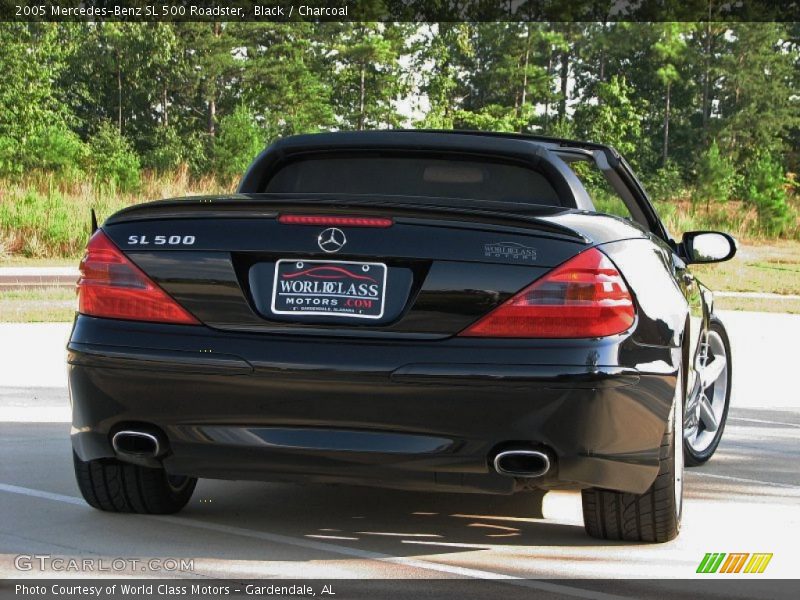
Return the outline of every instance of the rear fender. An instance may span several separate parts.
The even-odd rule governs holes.
[[[601,250],[607,254],[620,270],[635,298],[639,321],[632,341],[644,345],[680,347],[689,313],[689,305],[673,276],[669,257],[666,251],[648,239],[628,239],[600,245]]]

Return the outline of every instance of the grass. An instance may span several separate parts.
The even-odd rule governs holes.
[[[770,242],[741,244],[736,256],[728,262],[705,265],[695,265],[691,269],[703,283],[713,290],[720,291],[765,292],[784,294],[800,295],[800,242],[784,240]]]
[[[108,185],[99,185],[91,181],[55,181],[43,174],[33,175],[20,181],[0,180],[0,262],[6,262],[16,257],[35,258],[76,258],[80,256],[88,238],[90,226],[90,212],[93,207],[100,222],[113,213],[126,206],[164,198],[229,192],[232,187],[221,186],[213,178],[191,179],[186,169],[181,169],[169,177],[160,177],[148,172],[143,175],[141,188],[136,193],[123,193]]]
[[[756,298],[739,298],[717,297],[715,300],[715,310],[725,310],[778,313],[795,314],[800,314],[800,300],[792,299],[783,299],[779,300]]]
[[[61,267],[70,266],[78,268],[78,257],[27,257],[23,255],[7,255],[0,255],[0,267]]]
[[[18,290],[6,290],[0,291],[0,322],[66,322],[73,320],[76,308],[76,297],[74,288],[53,287]]]

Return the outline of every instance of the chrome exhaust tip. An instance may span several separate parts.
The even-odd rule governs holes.
[[[540,477],[546,474],[551,468],[551,461],[548,455],[544,452],[533,450],[509,450],[498,453],[495,457],[493,462],[495,470],[501,474],[515,477],[528,478]]]
[[[158,456],[162,453],[162,445],[159,439],[156,435],[142,431],[130,430],[121,430],[113,435],[112,440],[112,447],[117,454],[134,457],[149,458],[154,458]]]

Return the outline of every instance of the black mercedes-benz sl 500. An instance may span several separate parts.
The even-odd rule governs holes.
[[[609,146],[534,136],[453,131],[392,131],[318,134],[283,138],[256,158],[233,195],[152,202],[120,210],[94,231],[81,264],[79,307],[68,349],[75,472],[84,499],[95,508],[115,512],[170,513],[185,507],[199,478],[358,484],[393,488],[503,494],[534,489],[580,489],[587,533],[597,538],[662,542],[674,538],[680,529],[684,463],[695,466],[711,458],[722,435],[731,388],[730,348],[724,327],[714,313],[711,293],[695,279],[687,265],[727,260],[737,251],[733,238],[720,232],[691,232],[672,240],[625,160]]]

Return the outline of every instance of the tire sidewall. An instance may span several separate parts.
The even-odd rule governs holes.
[[[687,466],[696,466],[707,462],[714,454],[720,442],[724,431],[728,413],[730,406],[730,400],[732,388],[732,362],[729,338],[724,327],[719,319],[712,317],[709,328],[719,335],[725,348],[727,365],[727,381],[725,402],[719,427],[713,440],[709,446],[701,452],[697,452],[684,440],[683,444],[685,460]]]
[[[684,409],[686,401],[686,393],[682,369],[678,374],[678,380],[676,384],[675,398],[672,411],[672,455],[673,485],[681,488],[672,492],[675,500],[673,507],[675,514],[675,531],[680,533],[683,516],[683,507],[685,463],[685,455],[683,451],[683,429]]]
[[[671,469],[673,476],[673,507],[675,522],[676,534],[680,531],[683,512],[685,461],[685,456],[683,452],[683,428],[686,395],[682,368],[678,373],[675,396],[671,413],[672,442],[670,446]],[[680,490],[675,490],[678,485]]]

